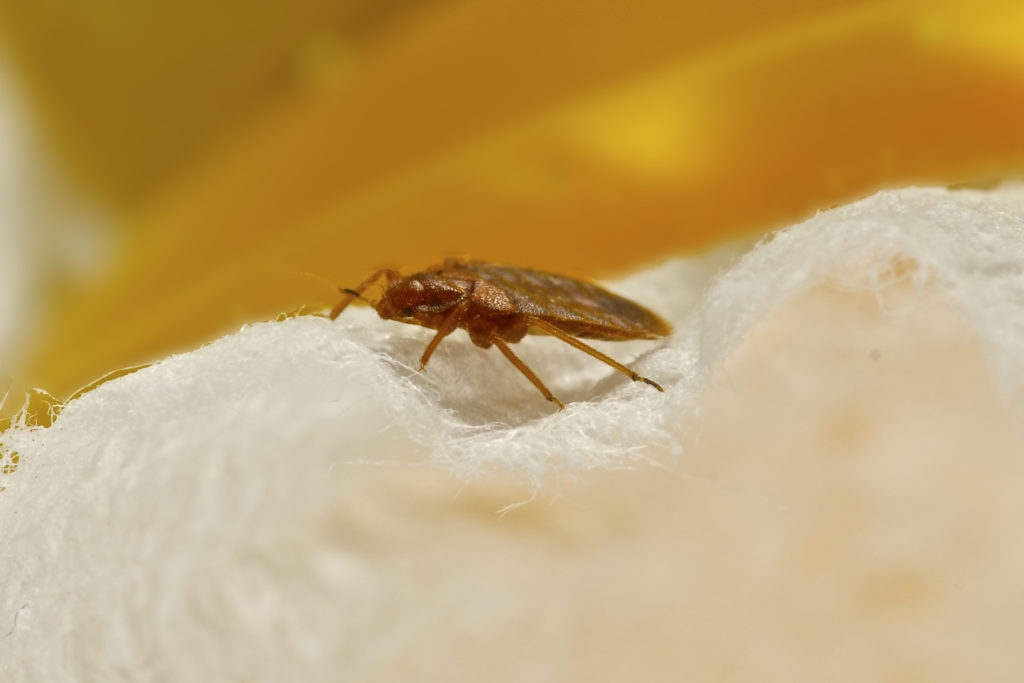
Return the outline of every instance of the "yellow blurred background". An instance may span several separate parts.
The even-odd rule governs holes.
[[[9,318],[7,362],[17,390],[39,385],[61,398],[104,373],[201,344],[243,323],[267,319],[307,304],[330,306],[337,285],[350,286],[380,266],[410,267],[459,253],[600,278],[739,236],[752,235],[881,188],[911,184],[981,184],[1020,176],[1024,166],[1024,8],[1019,1],[948,2],[803,0],[703,2],[543,0],[395,0],[311,0],[202,3],[180,0],[28,3],[0,0],[0,54],[25,122],[2,131],[7,140],[22,139],[27,151],[10,162],[19,206],[2,235],[27,268],[8,278],[9,299],[32,303]]]

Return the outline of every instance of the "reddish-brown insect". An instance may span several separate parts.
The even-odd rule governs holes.
[[[466,329],[474,344],[485,349],[493,345],[534,384],[546,399],[564,407],[527,365],[513,353],[507,344],[518,342],[527,334],[549,334],[589,354],[636,381],[642,381],[663,392],[662,387],[582,342],[578,338],[618,341],[655,338],[671,333],[671,327],[657,315],[635,303],[591,283],[551,273],[478,261],[448,259],[442,264],[408,276],[391,269],[381,269],[355,289],[341,290],[348,295],[335,306],[330,315],[333,320],[357,297],[382,276],[389,282],[381,298],[373,306],[381,318],[421,325],[438,331],[420,358],[420,370],[424,369],[441,340],[457,328]]]

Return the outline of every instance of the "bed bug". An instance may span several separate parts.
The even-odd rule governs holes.
[[[443,339],[457,328],[465,329],[475,345],[485,349],[495,346],[546,398],[562,409],[563,405],[525,363],[508,347],[528,334],[551,335],[605,363],[635,381],[643,382],[663,392],[661,386],[581,341],[581,338],[614,341],[653,339],[670,334],[672,328],[658,315],[631,301],[590,282],[548,272],[481,261],[447,259],[440,265],[406,276],[393,269],[383,269],[375,273],[355,289],[341,289],[347,295],[331,310],[330,317],[336,319],[345,308],[382,277],[387,281],[382,297],[372,305],[381,318],[420,325],[437,331],[420,358],[420,371],[424,370],[431,356]]]

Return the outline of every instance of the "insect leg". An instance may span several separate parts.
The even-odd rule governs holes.
[[[641,381],[650,385],[663,392],[662,387],[652,380],[641,376],[633,370],[575,338],[547,321],[534,316],[527,316],[526,320],[528,324],[533,325],[603,362],[629,377],[634,381]]]
[[[347,289],[343,288],[339,290],[346,295],[332,310],[329,318],[334,319],[338,317],[352,301],[361,296],[364,291],[384,274],[389,282],[401,277],[400,272],[390,269],[382,269],[374,273],[374,274],[354,289]]]
[[[506,343],[500,339],[494,338],[493,343],[518,370],[530,380],[546,399],[557,404],[560,410],[564,409],[564,405],[557,399],[543,383],[523,361],[515,355]]]
[[[424,371],[428,361],[438,346],[442,339],[455,330],[462,318],[468,306],[468,298],[466,301],[455,308],[442,323],[437,330],[436,334],[426,348],[421,357],[419,370]]]

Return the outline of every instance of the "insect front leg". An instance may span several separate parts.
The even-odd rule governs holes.
[[[336,319],[354,300],[362,295],[365,290],[383,275],[391,282],[402,277],[398,271],[391,269],[381,269],[373,274],[366,280],[354,289],[342,288],[338,290],[346,295],[332,310],[330,314],[330,319]]]
[[[421,357],[419,370],[424,371],[430,358],[442,339],[454,331],[461,321],[465,314],[468,307],[469,300],[467,298],[454,309],[444,320],[437,330],[437,332],[424,351]]]

